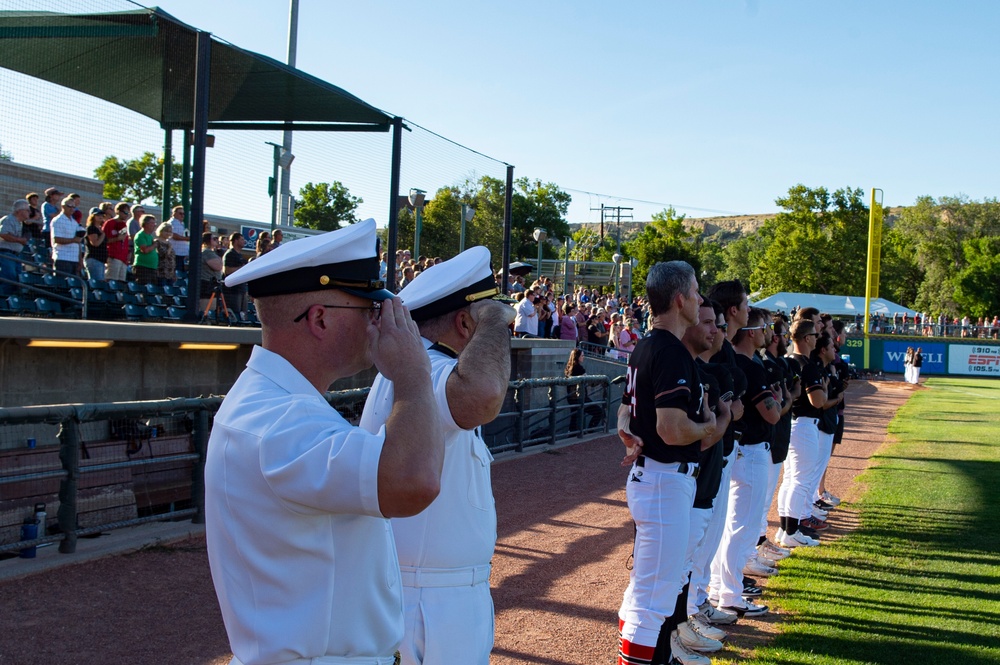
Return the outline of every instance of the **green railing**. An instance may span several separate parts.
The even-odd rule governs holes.
[[[37,406],[0,409],[0,554],[58,542],[61,553],[75,553],[79,538],[149,522],[189,518],[196,524],[204,522],[204,461],[213,417],[222,403],[222,396],[114,403]],[[613,392],[624,376],[613,380],[603,375],[587,375],[570,378],[530,379],[510,382],[503,410],[496,420],[483,427],[482,435],[493,453],[517,451],[595,432],[606,432],[612,415]],[[327,393],[327,399],[348,421],[358,422],[369,388]],[[23,521],[33,519],[36,504],[45,504],[44,536],[20,541]],[[54,518],[47,513],[53,501],[59,502]]]

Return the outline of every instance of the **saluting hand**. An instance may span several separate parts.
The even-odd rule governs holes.
[[[493,300],[481,300],[472,304],[469,311],[473,320],[477,325],[483,320],[492,321],[497,318],[499,325],[506,327],[513,323],[516,317],[516,313],[514,309],[508,305],[499,301]]]
[[[379,372],[392,382],[403,381],[412,376],[430,376],[430,363],[422,342],[418,327],[398,297],[382,301],[380,319],[371,325],[368,330],[372,359]]]

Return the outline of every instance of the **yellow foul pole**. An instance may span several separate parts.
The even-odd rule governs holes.
[[[882,219],[882,200],[876,201],[876,192],[884,196],[882,189],[872,188],[870,199],[870,212],[868,246],[867,269],[864,326],[865,343],[864,348],[864,368],[870,368],[870,320],[871,300],[879,297],[880,266]]]

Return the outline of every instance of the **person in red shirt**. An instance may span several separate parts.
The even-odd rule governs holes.
[[[105,236],[108,256],[105,273],[105,279],[122,281],[126,281],[126,269],[128,260],[130,243],[127,228],[127,221],[130,211],[129,203],[121,202],[114,207],[116,216],[110,218],[103,224],[102,229]]]

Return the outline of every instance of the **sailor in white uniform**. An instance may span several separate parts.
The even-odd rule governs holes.
[[[401,583],[389,518],[412,515],[429,505],[439,491],[444,449],[430,379],[430,370],[416,326],[399,300],[381,287],[374,219],[341,230],[285,244],[226,278],[227,287],[247,282],[262,324],[262,339],[215,418],[206,460],[206,532],[211,572],[236,665],[345,663],[372,665],[392,664],[403,633]],[[373,363],[394,382],[399,397],[384,425],[372,433],[349,425],[325,400],[324,393],[334,381],[369,367]]]
[[[398,294],[419,326],[431,364],[434,400],[444,433],[445,457],[440,496],[420,515],[392,520],[404,591],[405,636],[400,651],[403,665],[487,665],[493,642],[493,607],[489,585],[490,564],[496,540],[496,518],[490,473],[491,457],[478,428],[494,419],[501,409],[510,377],[510,348],[508,327],[515,315],[509,299],[499,294],[490,265],[490,252],[484,247],[473,247],[452,259],[425,270]],[[375,379],[359,425],[370,432],[379,431],[401,397],[390,376],[381,374]]]

